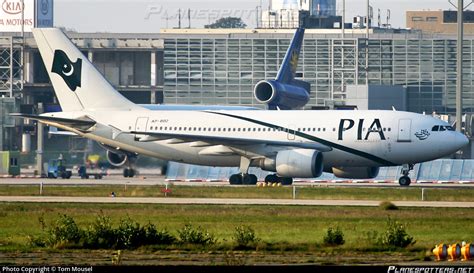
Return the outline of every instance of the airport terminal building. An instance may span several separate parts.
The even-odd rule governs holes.
[[[261,80],[274,78],[282,61],[295,30],[278,28],[254,29],[163,29],[158,33],[135,34],[123,33],[85,33],[67,32],[67,34],[108,80],[123,94],[134,102],[144,104],[208,104],[253,106],[265,108],[254,99],[253,88]],[[392,95],[396,93],[397,103],[393,102],[397,109],[429,114],[435,113],[448,121],[454,121],[456,80],[456,38],[453,34],[428,33],[414,30],[373,28],[368,33],[363,29],[346,29],[344,35],[340,28],[328,29],[307,29],[300,59],[297,76],[311,84],[311,99],[305,109],[329,109],[346,105],[356,106],[360,109],[391,109]],[[8,114],[12,112],[35,113],[60,110],[44,66],[31,33],[3,32],[0,37],[0,151],[19,150],[27,153],[36,149],[36,129],[33,124],[11,119]],[[474,36],[466,35],[464,46],[464,69],[463,96],[464,126],[468,135],[472,137],[474,105]],[[83,140],[68,141],[80,144],[70,144],[55,137],[49,137],[46,141],[46,147],[71,151],[78,147],[86,147]],[[473,149],[472,145],[463,152],[463,157],[472,158]]]
[[[256,101],[253,95],[253,86],[261,80],[274,78],[294,32],[290,29],[222,30],[194,29],[174,29],[155,34],[104,34],[68,33],[68,35],[114,86],[126,96],[137,103],[200,104],[242,105],[264,107]],[[419,32],[408,32],[398,33],[394,30],[372,30],[368,41],[363,30],[347,30],[343,39],[339,30],[325,30],[309,29],[306,34],[297,76],[312,84],[311,99],[306,108],[351,104],[352,90],[374,86],[389,93],[394,86],[403,91],[406,103],[399,109],[422,113],[446,115],[455,113],[456,66],[456,37],[439,34],[429,36]],[[4,97],[13,97],[17,108],[32,111],[41,103],[48,109],[57,105],[49,79],[31,34],[27,34],[25,47],[20,44],[21,39],[2,35],[0,41],[2,55],[0,91]],[[471,128],[471,115],[474,111],[474,81],[472,70],[474,59],[474,36],[466,39],[464,49],[464,91],[463,100],[467,129]],[[22,53],[25,63],[23,73],[20,68]],[[377,109],[377,105],[368,103],[367,109]],[[363,100],[370,100],[367,93]]]
[[[174,29],[155,34],[105,34],[67,33],[70,37],[115,87],[137,103],[206,104],[241,105],[263,107],[253,98],[253,87],[260,80],[274,78],[285,54],[294,30],[242,30]],[[348,89],[354,86],[399,86],[406,90],[406,111],[451,114],[455,112],[456,62],[456,37],[444,35],[426,35],[422,33],[399,33],[387,30],[372,30],[368,41],[362,30],[348,30],[343,40],[338,30],[309,30],[306,33],[302,54],[300,58],[298,76],[312,84],[311,100],[306,108],[347,103]],[[20,104],[55,104],[52,88],[32,36],[27,34],[25,48],[21,46],[18,39],[13,38],[13,45],[9,36],[3,34],[0,40],[2,55],[2,83],[0,91],[6,97],[17,97]],[[472,69],[474,58],[474,36],[464,42],[464,113],[474,113],[474,95]],[[22,74],[20,70],[21,58],[23,48],[25,66]],[[12,89],[10,94],[10,82],[14,82]],[[10,64],[13,68],[10,76]]]

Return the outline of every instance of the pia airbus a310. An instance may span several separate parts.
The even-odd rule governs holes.
[[[453,130],[449,124],[433,117],[414,113],[397,111],[311,111],[229,110],[210,109],[190,110],[151,110],[146,107],[135,104],[125,98],[109,84],[92,64],[74,45],[60,29],[33,29],[34,36],[63,112],[35,115],[15,114],[20,117],[36,120],[98,142],[107,149],[109,159],[124,163],[128,157],[143,155],[173,161],[206,166],[240,167],[240,172],[229,177],[230,184],[256,184],[257,176],[248,173],[249,167],[257,167],[273,173],[264,179],[268,182],[279,182],[290,185],[294,178],[315,178],[328,171],[341,178],[368,179],[376,177],[381,166],[404,166],[399,183],[405,187],[411,183],[408,175],[414,164],[432,160],[453,154],[468,143],[466,136]],[[296,49],[290,47],[281,70],[276,80],[260,82],[255,89],[255,94],[260,101],[269,102],[281,99],[301,101],[305,97],[308,86],[294,79],[302,37],[295,36],[291,45],[300,43]]]

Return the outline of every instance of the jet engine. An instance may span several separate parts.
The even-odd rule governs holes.
[[[127,154],[123,153],[115,153],[108,150],[107,149],[106,156],[108,161],[112,166],[117,167],[121,167],[125,165],[128,161],[129,159]]]
[[[332,171],[335,176],[339,178],[354,179],[372,179],[378,176],[380,167],[341,167],[339,168],[332,168]]]
[[[278,81],[274,80],[266,80],[258,82],[254,89],[254,95],[257,100],[261,103],[268,104],[270,109],[277,107],[283,110],[296,109],[304,107],[308,102],[310,98],[310,84],[303,81],[295,80],[292,81],[291,84],[282,83]]]
[[[101,143],[98,144],[106,150],[106,157],[109,163],[113,166],[119,168],[129,163],[134,163],[137,159],[137,154],[122,150],[117,149],[113,147]]]
[[[275,159],[265,159],[260,163],[260,167],[264,170],[276,172],[280,177],[296,178],[315,178],[321,176],[324,168],[323,165],[323,153],[314,150],[302,149],[294,149],[292,150],[279,151]]]

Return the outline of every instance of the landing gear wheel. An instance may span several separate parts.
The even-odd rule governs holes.
[[[240,174],[235,174],[230,176],[229,181],[230,185],[242,185],[243,179],[242,175]]]
[[[267,175],[265,178],[265,182],[268,183],[277,183],[279,179],[277,175],[273,174],[271,175]]]
[[[281,178],[281,184],[285,186],[288,186],[293,184],[293,178]]]
[[[243,175],[242,176],[242,184],[245,185],[251,185],[252,179],[250,176],[251,175],[245,174]]]
[[[129,168],[125,168],[123,171],[123,176],[127,178],[128,177],[132,178],[133,177],[135,176],[136,172],[134,169]]]
[[[400,187],[401,186],[407,187],[411,184],[411,180],[409,176],[402,176],[399,180]]]
[[[250,183],[246,185],[257,185],[258,179],[258,177],[254,174],[248,174],[248,176],[250,179]]]

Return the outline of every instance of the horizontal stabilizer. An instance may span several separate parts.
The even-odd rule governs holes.
[[[14,114],[10,114],[10,116],[22,118],[26,119],[30,119],[34,120],[47,124],[47,125],[58,124],[68,127],[81,130],[86,130],[92,127],[96,124],[96,122],[86,117],[83,118],[85,119],[72,119],[53,117],[47,116],[43,116],[27,114],[16,113]]]

